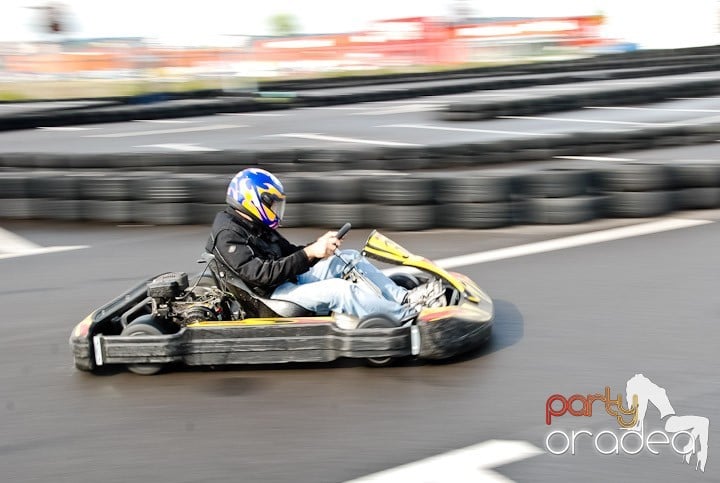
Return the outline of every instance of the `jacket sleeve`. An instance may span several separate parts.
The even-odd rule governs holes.
[[[217,234],[215,248],[224,260],[246,284],[254,288],[259,288],[266,291],[292,279],[310,268],[311,264],[302,247],[296,247],[295,251],[276,260],[262,258],[256,254],[243,238],[232,230],[224,230]],[[283,247],[283,254],[287,253]]]

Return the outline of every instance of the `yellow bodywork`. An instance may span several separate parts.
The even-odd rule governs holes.
[[[477,302],[478,297],[474,290],[468,290],[465,282],[456,274],[452,274],[443,269],[424,257],[418,256],[411,253],[401,246],[375,230],[373,230],[366,242],[363,252],[366,255],[388,263],[416,268],[436,275],[447,281],[453,288],[466,295],[470,301]]]
[[[203,328],[222,327],[245,326],[256,326],[301,323],[320,323],[325,322],[329,323],[334,321],[334,317],[330,316],[320,316],[318,317],[277,318],[250,318],[241,320],[227,321],[199,321],[187,325],[188,328]]]

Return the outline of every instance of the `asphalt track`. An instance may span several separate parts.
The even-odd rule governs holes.
[[[619,131],[658,125],[682,125],[712,123],[720,120],[720,98],[675,99],[664,102],[639,106],[597,106],[527,118],[494,119],[486,121],[458,122],[440,120],[435,110],[450,102],[495,98],[499,99],[596,90],[608,84],[639,87],[656,85],[669,79],[715,79],[717,71],[689,75],[605,81],[582,82],[522,89],[513,89],[421,98],[407,100],[297,109],[269,112],[227,114],[212,116],[76,126],[50,127],[0,133],[0,152],[71,153],[89,153],[203,151],[234,149],[350,148],[367,149],[395,146],[422,146],[552,136],[572,132]]]
[[[0,472],[3,481],[53,482],[342,482],[490,439],[526,441],[542,449],[548,429],[614,429],[613,420],[605,414],[588,419],[564,416],[551,428],[545,425],[545,401],[551,394],[600,393],[606,385],[621,394],[629,377],[641,372],[665,389],[678,414],[708,416],[711,426],[709,457],[705,473],[696,472],[667,448],[658,456],[602,456],[586,445],[574,456],[541,455],[498,468],[497,473],[517,482],[600,481],[718,481],[716,445],[720,415],[720,385],[717,378],[718,302],[717,296],[720,235],[720,211],[676,212],[671,218],[712,220],[710,224],[456,268],[479,282],[496,301],[497,319],[493,339],[486,348],[446,364],[408,362],[392,368],[369,369],[354,361],[277,366],[182,369],[152,377],[138,377],[118,368],[95,376],[74,370],[67,344],[70,330],[87,313],[147,275],[168,270],[194,270],[208,230],[203,226],[169,227],[7,222],[2,227],[42,246],[89,245],[84,249],[0,260],[0,301],[3,335],[0,339]],[[390,234],[413,251],[437,259],[653,221],[649,220],[601,220],[581,225],[558,227],[521,227],[481,231],[442,231]],[[311,240],[319,233],[311,230],[287,230],[288,236],[296,242]],[[359,248],[368,230],[352,231],[344,246]],[[646,422],[660,428],[658,413],[650,408]]]

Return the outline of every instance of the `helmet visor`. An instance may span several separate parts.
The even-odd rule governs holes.
[[[286,203],[285,199],[274,199],[269,207],[272,212],[276,215],[278,222],[282,221],[284,214]]]

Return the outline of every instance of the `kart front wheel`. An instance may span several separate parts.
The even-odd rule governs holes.
[[[162,326],[150,315],[140,317],[123,329],[121,336],[132,336],[161,335],[165,333]],[[126,364],[127,370],[139,375],[155,375],[163,369],[163,364],[157,363],[140,363],[138,364]]]
[[[395,321],[383,316],[370,316],[363,320],[358,324],[357,329],[391,328],[395,328],[399,326]],[[368,366],[375,367],[383,367],[391,365],[394,361],[393,357],[389,356],[384,356],[382,357],[374,357],[366,358],[365,361]]]

